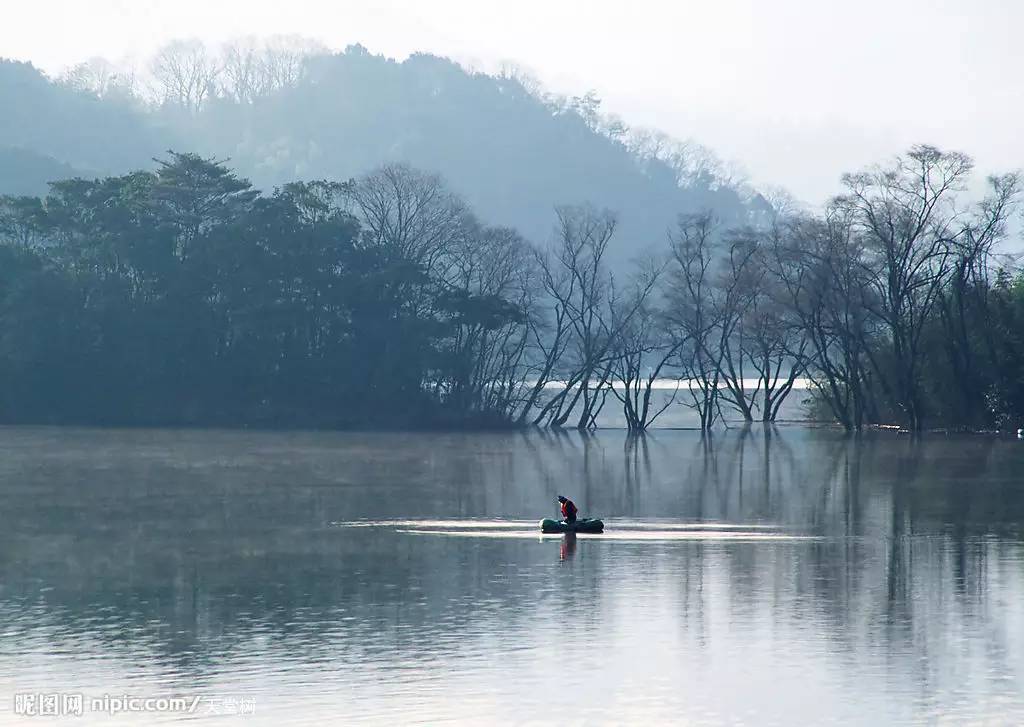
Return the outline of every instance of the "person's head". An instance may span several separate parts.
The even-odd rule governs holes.
[[[557,496],[557,501],[561,503],[562,503],[566,502],[566,498],[564,496],[560,495]]]

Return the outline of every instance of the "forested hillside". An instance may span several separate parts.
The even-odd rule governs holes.
[[[402,162],[441,175],[490,223],[515,226],[530,240],[543,243],[552,231],[555,205],[587,203],[618,210],[621,228],[611,257],[623,262],[645,248],[660,247],[677,214],[709,209],[729,224],[761,216],[769,208],[763,198],[734,184],[705,149],[646,131],[633,130],[601,113],[600,102],[592,93],[570,98],[547,96],[523,76],[475,74],[446,59],[420,54],[398,63],[355,46],[337,54],[309,48],[234,47],[215,51],[185,42],[168,47],[155,59],[146,84],[93,61],[53,81],[28,64],[0,62],[0,106],[8,110],[0,120],[0,148],[30,155],[39,162],[18,174],[0,171],[0,193],[40,192],[37,182],[28,189],[24,180],[58,173],[53,163],[68,165],[84,176],[120,174],[146,167],[168,149],[186,149],[232,161],[232,166],[264,190],[293,179],[349,179],[385,163]]]
[[[174,137],[153,114],[145,112],[134,98],[113,94],[100,98],[95,94],[52,81],[30,64],[0,60],[0,149],[4,152],[0,159],[0,193],[16,193],[19,182],[9,166],[18,158],[22,161],[25,174],[29,176],[50,173],[54,163],[70,165],[85,175],[99,175],[125,171],[149,165],[153,156],[174,143]]]
[[[44,196],[51,181],[79,176],[78,172],[69,165],[48,156],[16,147],[0,148],[0,187],[5,194],[16,195]]]

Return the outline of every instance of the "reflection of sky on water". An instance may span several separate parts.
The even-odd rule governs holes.
[[[1024,446],[990,439],[870,437],[850,441],[827,432],[727,433],[710,442],[682,431],[636,440],[617,433],[472,435],[259,433],[62,430],[41,428],[0,430],[0,724],[10,722],[10,695],[24,689],[163,695],[169,692],[256,697],[256,713],[245,724],[404,723],[414,721],[470,723],[547,721],[571,700],[571,717],[581,722],[836,724],[1024,723],[1024,494],[1019,486]],[[561,491],[607,523],[603,536],[542,536],[536,527]],[[158,714],[121,723],[164,722]]]

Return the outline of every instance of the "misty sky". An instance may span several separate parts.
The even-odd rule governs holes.
[[[464,0],[286,0],[1,0],[0,55],[30,61],[50,72],[91,56],[142,58],[170,38],[196,37],[213,42],[250,34],[294,33],[314,37],[337,49],[358,41],[372,51],[402,58],[416,49],[446,55],[488,71],[512,60],[531,70],[553,91],[575,93],[596,88],[608,111],[619,113],[629,124],[653,126],[680,137],[693,137],[746,167],[756,184],[782,184],[806,201],[817,202],[836,190],[838,174],[886,157],[920,140],[974,154],[984,172],[1024,167],[1024,147],[1019,130],[1024,109],[1024,51],[1019,36],[1024,25],[1024,2],[1013,0],[700,0],[605,2],[601,0],[522,0],[495,2]]]

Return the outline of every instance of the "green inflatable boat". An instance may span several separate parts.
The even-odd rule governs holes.
[[[604,525],[602,520],[598,519],[580,519],[572,524],[568,524],[562,521],[548,518],[541,521],[540,526],[542,533],[602,533]]]

